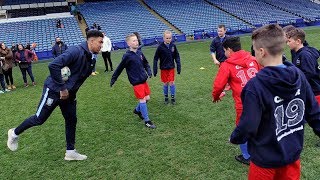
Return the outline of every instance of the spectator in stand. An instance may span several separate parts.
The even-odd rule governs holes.
[[[98,23],[93,23],[93,24],[90,28],[90,30],[99,30],[100,32],[101,28],[100,25],[96,24]]]
[[[63,28],[64,27],[61,21],[61,19],[58,19],[56,22],[56,27],[59,28]]]
[[[29,86],[27,80],[26,73],[28,72],[29,75],[32,81],[32,85],[34,86],[36,85],[32,71],[32,61],[34,58],[34,53],[29,50],[25,49],[23,45],[21,44],[18,45],[18,50],[15,55],[16,59],[15,60],[19,65],[23,78],[24,82],[24,86],[27,87]]]
[[[11,90],[12,89],[16,89],[16,87],[14,85],[12,73],[13,63],[13,54],[11,50],[3,43],[1,43],[0,46],[0,57],[4,57],[3,65],[2,68],[5,79],[7,85],[7,89]]]
[[[64,53],[68,48],[68,46],[64,43],[62,42],[60,37],[57,37],[56,40],[56,42],[52,49],[53,58],[55,58]]]

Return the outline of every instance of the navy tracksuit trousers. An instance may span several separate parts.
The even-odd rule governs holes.
[[[60,107],[62,114],[65,120],[65,130],[67,146],[67,150],[73,150],[74,148],[77,119],[76,110],[76,94],[69,92],[69,98],[65,100],[60,100],[60,93],[55,92],[46,87],[44,87],[42,95],[36,114],[28,118],[18,126],[15,130],[15,134],[18,135],[24,131],[34,126],[42,125],[49,117],[55,108],[58,106]]]

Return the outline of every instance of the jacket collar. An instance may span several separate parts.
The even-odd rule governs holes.
[[[80,44],[80,48],[81,47],[87,52],[85,53],[90,53],[90,50],[89,50],[87,41],[83,42]]]

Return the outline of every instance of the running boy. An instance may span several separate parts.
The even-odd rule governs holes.
[[[254,77],[257,72],[258,72],[259,68],[258,64],[255,58],[248,52],[241,50],[241,43],[239,37],[230,37],[224,41],[222,45],[224,49],[225,54],[227,58],[225,62],[221,64],[215,80],[213,86],[213,93],[212,91],[213,102],[219,101],[221,97],[219,97],[223,90],[226,84],[229,83],[233,94],[233,98],[235,103],[236,117],[236,125],[238,125],[239,121],[242,111],[242,104],[240,96],[242,89],[250,79]],[[242,144],[240,144],[240,149],[242,154],[235,157],[236,160],[242,163],[249,165],[250,156],[247,150],[247,143],[245,142]]]
[[[175,44],[172,43],[172,34],[170,31],[166,30],[164,33],[163,38],[164,42],[159,45],[155,53],[154,57],[153,72],[155,77],[156,77],[158,68],[158,59],[160,59],[161,79],[161,80],[164,84],[163,85],[163,91],[165,98],[165,104],[169,104],[168,93],[168,86],[170,86],[171,98],[171,104],[175,104],[176,103],[175,98],[175,92],[176,90],[174,82],[175,78],[175,73],[174,69],[175,67],[175,63],[176,61],[177,69],[177,73],[180,74],[181,70],[181,66],[179,53]]]
[[[126,38],[127,45],[129,46],[129,50],[123,55],[121,62],[115,71],[111,79],[110,86],[112,87],[124,68],[126,68],[127,75],[130,82],[133,86],[135,96],[139,101],[139,103],[133,112],[138,115],[142,119],[143,119],[146,127],[150,128],[155,129],[156,127],[150,120],[148,116],[147,102],[150,98],[150,91],[149,87],[147,83],[148,76],[152,77],[151,69],[143,53],[139,49],[138,51],[139,45],[138,40],[136,34],[129,34]]]
[[[300,161],[300,156],[303,146],[304,124],[306,120],[320,138],[320,110],[311,88],[302,72],[289,62],[282,62],[282,56],[286,40],[284,31],[279,25],[271,24],[262,27],[254,31],[252,35],[253,44],[257,60],[264,68],[253,78],[246,84],[241,94],[243,109],[239,124],[233,132],[230,138],[230,142],[234,144],[241,144],[248,141],[248,147],[251,159],[248,177],[249,180],[258,179],[300,179],[301,170]]]

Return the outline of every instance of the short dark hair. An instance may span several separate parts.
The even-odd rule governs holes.
[[[18,44],[17,45],[17,46],[21,45],[23,48],[24,49],[25,49],[24,45],[21,43],[20,43]]]
[[[91,38],[92,37],[102,37],[103,39],[104,36],[101,31],[95,30],[89,30],[87,33],[87,39]]]
[[[226,39],[222,44],[223,48],[227,49],[228,48],[232,49],[235,52],[241,50],[241,45],[240,38],[236,36],[232,37],[230,37],[226,38]]]
[[[218,28],[222,28],[226,29],[225,25],[224,24],[220,24],[219,26],[218,24]]]
[[[292,30],[296,28],[292,25],[288,25],[284,27],[283,26],[283,30],[286,34],[287,33]]]
[[[285,34],[282,28],[277,24],[269,24],[271,25],[266,25],[259,28],[254,31],[253,30],[252,37],[253,43],[256,48],[265,48],[269,53],[269,54],[273,56],[278,55],[283,53],[286,42]]]
[[[302,44],[303,43],[305,42],[305,34],[304,30],[303,30],[299,28],[296,28],[286,33],[287,38],[294,38],[292,39],[296,40],[300,39]]]

